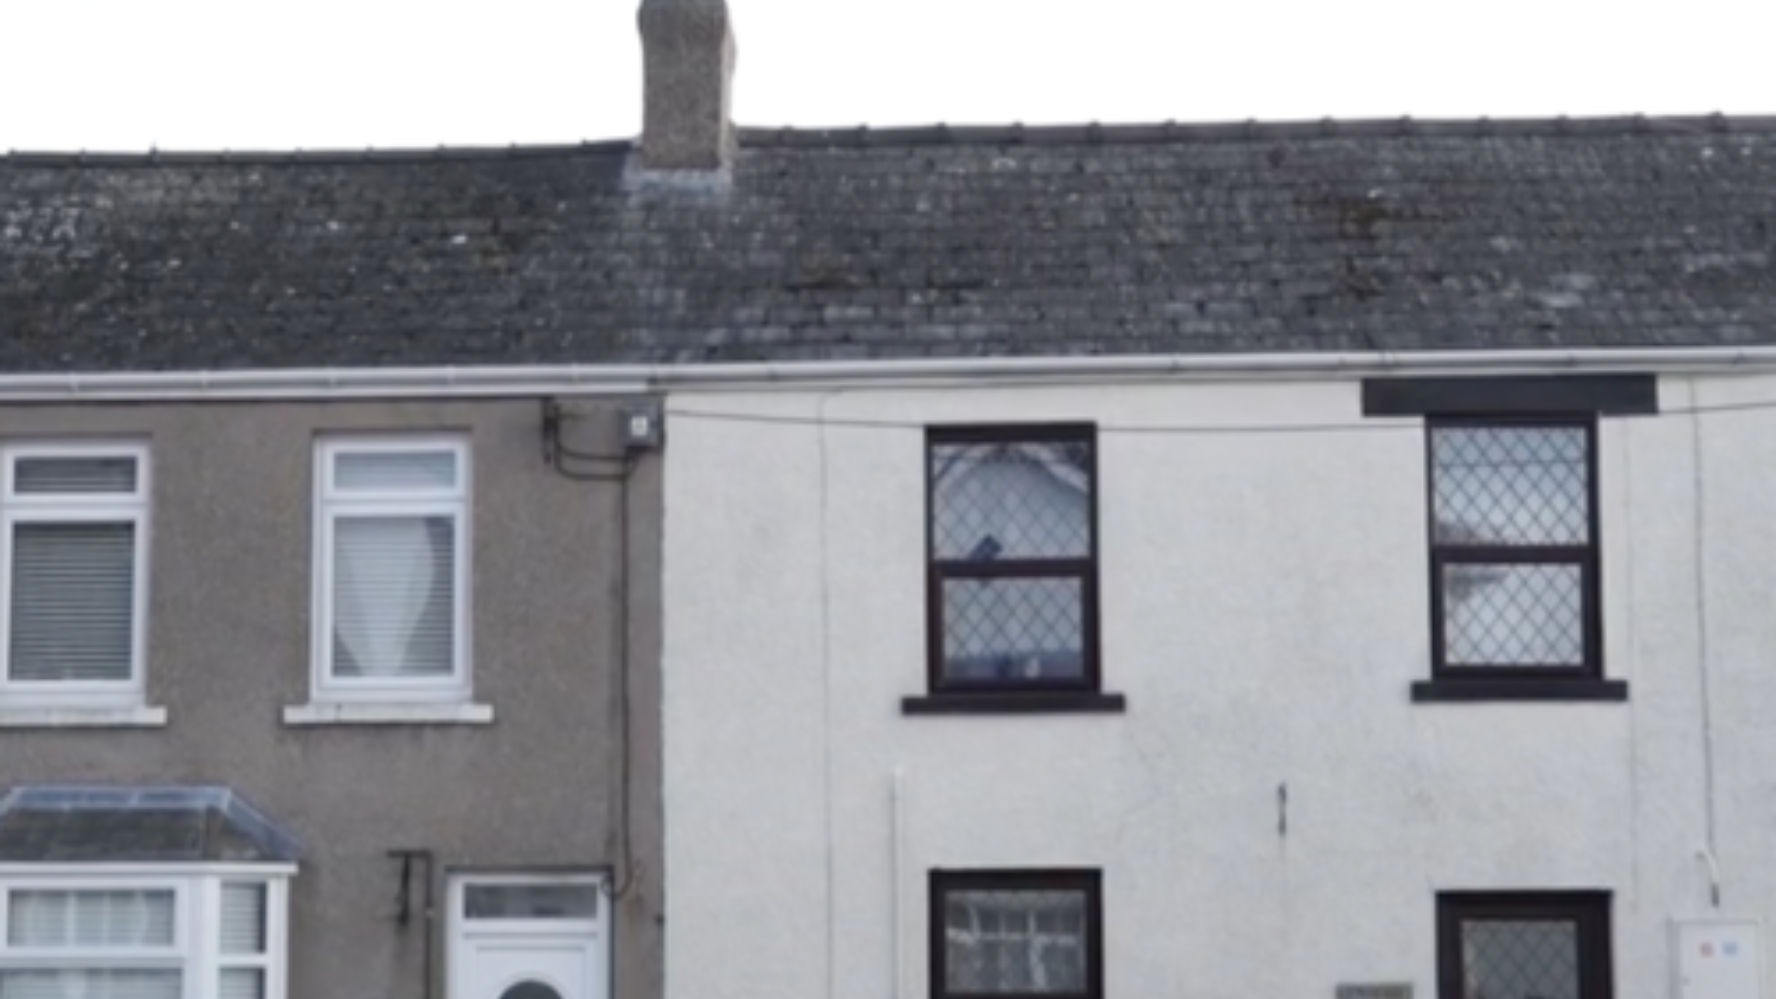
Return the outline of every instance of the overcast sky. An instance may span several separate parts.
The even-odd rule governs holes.
[[[1776,4],[1764,0],[1096,0],[731,0],[739,44],[735,116],[744,126],[1263,119],[1390,116],[1441,117],[1615,114],[1776,113],[1776,66],[1769,57]],[[631,0],[0,0],[0,149],[62,150],[351,148],[558,142],[631,137],[639,130],[640,60]]]

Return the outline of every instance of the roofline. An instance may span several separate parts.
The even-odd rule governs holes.
[[[1642,115],[1514,118],[1440,119],[1391,118],[1147,123],[1143,124],[973,125],[939,124],[875,129],[864,125],[842,128],[741,127],[736,131],[743,149],[900,147],[959,145],[1071,145],[1370,138],[1600,137],[1657,134],[1776,134],[1776,115],[1727,115],[1719,112],[1707,115],[1655,116]],[[0,166],[159,166],[396,163],[562,157],[589,154],[629,154],[638,144],[632,138],[561,144],[372,149],[105,152],[12,150],[0,154]]]
[[[1056,357],[1010,357],[822,362],[653,365],[557,365],[15,374],[0,374],[0,402],[260,401],[419,398],[485,398],[551,395],[635,395],[647,393],[793,390],[835,386],[874,387],[1122,380],[1235,380],[1356,377],[1411,373],[1521,374],[1642,371],[1674,374],[1776,369],[1776,346],[1474,351],[1295,353]]]
[[[11,150],[0,154],[0,164],[25,167],[206,166],[228,165],[235,166],[298,164],[418,163],[448,161],[473,161],[562,158],[589,154],[628,154],[636,142],[625,139],[572,144],[488,146],[440,146],[432,148],[281,150],[245,150],[114,152]]]
[[[1193,123],[1114,124],[958,126],[943,124],[911,128],[741,129],[739,138],[744,148],[911,146],[970,144],[999,145],[1077,145],[1356,138],[1598,137],[1655,134],[1732,134],[1776,132],[1776,116],[1715,114],[1694,116],[1646,116],[1443,119],[1388,118],[1379,119],[1264,121],[1255,120]]]

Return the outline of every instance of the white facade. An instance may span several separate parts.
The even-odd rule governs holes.
[[[1601,419],[1598,440],[1605,674],[1631,686],[1625,703],[1413,703],[1408,691],[1431,672],[1425,436],[1421,419],[1363,417],[1358,379],[690,393],[674,397],[667,420],[664,702],[668,998],[911,999],[928,995],[926,874],[933,868],[1100,868],[1103,879],[1106,996],[1330,997],[1338,983],[1411,982],[1417,997],[1437,996],[1435,898],[1440,890],[1596,889],[1612,893],[1614,994],[1632,999],[1673,994],[1673,917],[1776,918],[1776,410],[1732,406],[1776,401],[1776,376],[1664,377],[1660,415]],[[1126,713],[905,716],[901,698],[926,692],[925,424],[1096,423],[1103,690],[1127,695]],[[1710,866],[1698,853],[1712,842],[1721,906],[1711,907]]]

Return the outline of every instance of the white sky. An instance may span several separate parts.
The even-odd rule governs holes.
[[[742,125],[825,125],[1262,119],[1383,116],[1448,117],[1615,114],[1776,113],[1775,3],[1764,0],[1257,0],[731,0],[739,43],[735,117]],[[355,148],[555,142],[630,137],[639,129],[640,57],[631,0],[0,0],[0,149],[58,150]]]

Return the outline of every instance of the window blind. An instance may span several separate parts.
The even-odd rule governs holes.
[[[111,947],[170,948],[175,944],[175,894],[168,890],[111,891],[15,890],[8,893],[8,947],[54,949]]]
[[[125,456],[77,457],[49,456],[45,457],[22,457],[15,461],[13,490],[20,495],[67,494],[113,494],[130,495],[136,492],[138,471],[136,458]]]
[[[53,970],[0,970],[0,999],[182,999],[181,972],[173,970],[104,969],[57,969]]]
[[[264,970],[256,968],[230,968],[221,970],[219,978],[219,999],[263,999],[265,984]]]
[[[7,674],[14,681],[126,681],[131,678],[135,592],[136,525],[132,523],[51,523],[25,521],[13,523],[11,543],[10,636]]]
[[[335,488],[343,492],[401,492],[453,490],[457,487],[456,455],[450,451],[433,451],[417,450],[409,452],[342,452],[335,456]]]
[[[220,937],[219,942],[220,951],[224,956],[257,955],[264,953],[266,940],[266,885],[259,883],[228,883],[221,887]]]

